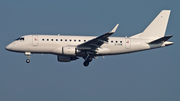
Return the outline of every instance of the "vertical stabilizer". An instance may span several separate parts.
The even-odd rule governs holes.
[[[169,10],[162,10],[159,14],[149,25],[143,32],[135,36],[131,36],[134,37],[135,37],[147,39],[157,39],[163,37],[164,37],[166,30],[167,25],[169,17],[171,11]]]
[[[154,39],[157,38],[163,37],[165,34],[166,29],[170,13],[170,10],[164,10],[159,13],[159,14],[150,24],[143,32],[140,36],[140,38]]]

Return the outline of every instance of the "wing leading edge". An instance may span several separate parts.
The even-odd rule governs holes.
[[[102,45],[110,39],[108,37],[112,35],[114,32],[115,34],[116,29],[118,28],[119,24],[117,24],[113,29],[112,31],[104,34],[93,39],[81,44],[77,46],[79,50],[80,49],[96,49],[100,47]]]

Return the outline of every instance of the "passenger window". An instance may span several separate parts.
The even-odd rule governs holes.
[[[50,40],[53,41],[53,39]]]
[[[113,43],[113,41],[110,42]]]
[[[61,41],[63,41],[62,38]]]
[[[115,42],[118,43],[118,41]]]
[[[86,42],[86,40],[83,41]]]
[[[49,41],[49,39],[46,40]]]
[[[58,39],[55,40],[58,41]]]
[[[44,39],[41,40],[44,41]]]
[[[81,41],[80,39],[79,42]]]
[[[67,41],[67,39],[64,40]]]
[[[76,40],[73,41],[76,42]]]
[[[119,42],[122,43],[122,41]]]
[[[71,42],[71,38],[69,41]]]

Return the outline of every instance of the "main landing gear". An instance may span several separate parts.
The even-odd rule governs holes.
[[[25,52],[25,54],[28,58],[26,61],[26,63],[30,63],[30,58],[31,52]]]
[[[85,61],[84,61],[83,65],[87,67],[89,64],[89,62],[91,62],[93,58],[92,56],[87,56],[89,57],[84,57]]]

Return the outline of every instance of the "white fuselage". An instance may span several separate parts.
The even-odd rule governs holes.
[[[27,35],[25,36],[21,36],[25,39],[23,40],[16,40],[8,45],[6,48],[7,49],[11,51],[20,52],[42,53],[47,53],[60,55],[64,55],[62,49],[63,47],[68,46],[73,46],[75,47],[96,37],[82,36],[71,36],[53,35]],[[155,48],[161,47],[165,46],[169,42],[163,43],[165,44],[160,44],[150,45],[146,43],[151,40],[140,39],[123,37],[109,37],[109,41],[104,43],[101,47],[97,49],[97,52],[96,56],[109,55],[121,54],[145,50]],[[169,43],[169,44],[173,44],[171,43]]]

